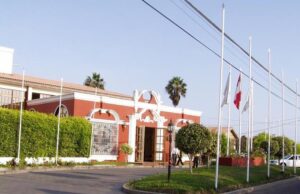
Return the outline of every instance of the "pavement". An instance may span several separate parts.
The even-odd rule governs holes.
[[[12,174],[0,175],[0,194],[80,194],[106,194],[110,193],[115,194],[122,194],[121,188],[124,183],[149,175],[159,173],[166,172],[168,168],[154,168],[144,167],[134,168],[120,167],[116,168],[86,169],[60,170],[58,171],[34,171]],[[230,192],[227,194],[241,194],[245,193],[260,194],[300,194],[300,176],[288,179],[279,181],[263,185],[252,187]]]
[[[71,194],[95,194],[93,193],[102,194],[122,194],[121,188],[123,184],[131,180],[140,178],[147,175],[164,172],[168,170],[165,168],[106,168],[104,169],[90,169],[66,171],[52,171],[32,172],[17,174],[8,174],[0,176],[0,194]]]
[[[244,194],[248,193],[255,194],[300,194],[300,177],[293,177],[295,178],[291,178],[274,182],[262,185],[246,188],[238,190],[225,193],[223,194]]]

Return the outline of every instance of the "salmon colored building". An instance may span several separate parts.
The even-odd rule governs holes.
[[[175,125],[175,130],[189,123],[200,123],[201,112],[185,109],[166,106],[162,104],[159,94],[154,91],[140,91],[135,90],[133,97],[127,98],[120,98],[74,92],[69,94],[62,95],[62,101],[61,112],[62,116],[75,116],[84,117],[92,123],[92,128],[93,134],[92,138],[91,159],[102,161],[105,160],[111,160],[124,161],[125,157],[119,151],[120,145],[127,142],[133,149],[133,154],[128,156],[128,162],[167,162],[169,153],[169,146],[167,126],[171,120]],[[59,100],[59,95],[46,98],[32,100],[27,102],[27,109],[40,112],[58,114]]]
[[[128,158],[128,162],[164,162],[168,160],[169,148],[167,127],[171,120],[175,125],[175,133],[179,128],[188,123],[200,123],[201,112],[182,108],[176,108],[163,105],[160,95],[154,91],[134,91],[133,96],[118,93],[99,89],[95,94],[95,88],[84,86],[79,84],[63,82],[61,116],[74,116],[83,117],[89,120],[92,124],[92,137],[90,159],[99,161],[110,160],[124,161],[124,156],[119,152],[120,144],[127,143],[133,148],[133,152]],[[57,115],[58,111],[60,94],[60,81],[52,80],[25,75],[24,79],[20,74],[12,73],[14,49],[0,47],[0,106],[6,108],[19,109],[22,103],[24,109]],[[22,88],[22,82],[24,82],[24,86]],[[171,145],[174,146],[174,141]]]

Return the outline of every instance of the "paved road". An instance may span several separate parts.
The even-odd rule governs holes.
[[[252,192],[249,193],[254,194],[300,194],[300,177],[298,177],[296,178],[284,180],[269,184],[259,187]]]
[[[110,168],[108,169],[79,170],[67,171],[41,172],[33,172],[20,174],[4,175],[0,175],[0,193],[3,194],[95,194],[93,193],[102,194],[108,193],[113,194],[123,193],[120,190],[123,183],[127,182],[130,180],[147,175],[166,171],[166,168]]]

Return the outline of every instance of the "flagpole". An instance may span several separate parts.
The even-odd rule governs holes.
[[[24,68],[23,67],[22,74],[22,78],[21,95],[20,108],[19,125],[18,143],[17,159],[17,163],[21,162],[20,161],[20,157],[21,145],[21,139],[22,129],[22,125],[23,109],[24,93],[25,72]]]
[[[270,178],[270,139],[271,117],[271,51],[272,50],[268,49],[268,62],[269,66],[268,77],[269,78],[268,82],[268,150],[267,167],[267,177]]]
[[[265,125],[266,123],[265,127],[266,127],[264,132],[265,134],[265,140],[268,138],[266,138],[268,126],[267,120],[268,121],[266,117],[265,119]]]
[[[93,137],[94,129],[94,125],[92,122],[91,140],[90,143],[90,158],[92,154]],[[95,99],[93,106],[93,112],[95,110],[96,106],[96,104],[97,100]],[[97,98],[97,89],[98,89],[96,86],[95,91],[95,98]],[[91,117],[94,118],[94,114],[92,114]]]
[[[281,80],[282,88],[282,119],[281,123],[282,129],[282,172],[286,171],[285,170],[284,157],[285,152],[284,151],[285,147],[284,143],[285,144],[284,136],[285,138],[284,131],[284,107],[285,109],[284,104],[284,82],[283,84],[284,80],[284,74],[282,70],[282,82]]]
[[[295,121],[295,132],[294,143],[295,141],[294,146],[294,159],[293,164],[294,170],[294,174],[296,174],[296,167],[295,163],[296,165],[295,157],[297,153],[297,133],[298,117],[297,119],[298,115],[298,78],[296,81],[296,103],[295,118],[296,118]]]
[[[239,112],[239,143],[238,152],[240,156],[241,152],[241,141],[242,135],[241,137],[242,125],[242,120],[241,122],[242,118],[242,111],[240,107]]]
[[[60,129],[60,122],[61,112],[62,96],[63,82],[63,78],[61,78],[60,94],[59,101],[58,116],[57,132],[56,148],[56,153],[55,162],[57,166],[58,164],[58,153],[59,145]]]
[[[229,154],[230,148],[229,150],[230,145],[229,143],[230,139],[229,137],[231,122],[231,66],[229,66],[229,82],[228,97],[228,119],[227,134],[227,150],[226,155],[229,156]]]
[[[241,139],[242,135],[241,137],[242,125],[242,110],[240,106],[239,109],[239,143],[238,152],[240,156],[241,152]],[[240,78],[242,81],[242,76],[241,69],[240,70]],[[240,88],[242,87],[241,82],[240,80]],[[242,102],[242,97],[241,100]]]
[[[218,185],[219,165],[220,144],[220,136],[222,111],[221,107],[222,99],[222,89],[223,75],[224,57],[224,33],[225,15],[225,8],[223,3],[222,10],[222,23],[221,48],[221,56],[220,75],[220,79],[219,98],[219,108],[218,119],[218,123],[217,142],[217,153],[216,164],[215,183],[215,188],[217,191]]]
[[[250,140],[251,116],[251,103],[252,101],[251,96],[252,96],[251,92],[252,74],[252,38],[250,35],[249,40],[249,93],[250,91],[249,98],[249,102],[248,119],[248,128],[247,145],[247,172],[246,181],[249,182],[249,178],[250,164]]]
[[[254,99],[253,95],[254,97],[253,91],[254,93],[253,86],[253,80],[251,80],[251,110],[250,108],[251,112],[251,145],[250,147],[252,152],[253,150],[253,119],[254,103]]]

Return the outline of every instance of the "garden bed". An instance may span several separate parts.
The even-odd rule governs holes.
[[[189,170],[184,170],[172,172],[171,177],[170,183],[167,182],[167,173],[149,176],[136,181],[131,182],[129,185],[131,188],[139,190],[160,192],[165,193],[179,194],[188,193],[218,193],[214,190],[215,172],[215,166],[210,168],[201,168],[195,169],[193,174],[189,174]],[[221,166],[219,172],[219,188],[218,192],[224,192],[234,190],[241,188],[262,184],[286,178],[293,177],[293,168],[286,168],[285,174],[281,173],[281,166],[271,166],[271,176],[269,180],[266,175],[267,170],[267,166],[253,167],[250,170],[250,181],[248,184],[246,181],[246,168],[231,167],[225,166]],[[299,170],[297,175],[300,175]]]
[[[247,157],[221,157],[219,160],[219,164],[225,166],[245,167],[247,166]],[[250,160],[250,166],[261,166],[265,164],[265,159],[262,157],[251,157]]]

